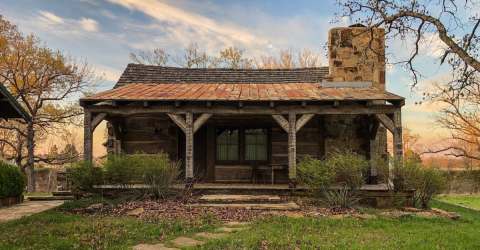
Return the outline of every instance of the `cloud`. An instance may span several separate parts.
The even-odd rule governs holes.
[[[46,11],[39,11],[39,19],[44,22],[46,22],[50,24],[62,24],[64,23],[64,19],[58,16],[53,13]]]
[[[267,46],[268,40],[261,36],[255,34],[241,27],[231,24],[220,22],[202,15],[191,12],[159,1],[151,0],[142,1],[128,0],[108,0],[111,2],[122,6],[128,9],[141,12],[157,21],[157,28],[162,27],[164,31],[168,31],[170,36],[173,38],[185,40],[186,37],[190,42],[195,40],[190,38],[198,37],[203,38],[210,43],[221,43],[225,45],[238,45],[247,46],[260,45]]]
[[[83,17],[79,19],[67,18],[61,17],[51,12],[47,11],[39,11],[38,13],[36,26],[37,25],[46,30],[51,30],[56,32],[54,33],[66,33],[70,35],[75,34],[80,35],[86,32],[95,32],[99,31],[99,25],[97,21],[93,19],[89,18]]]
[[[80,25],[85,31],[94,32],[98,31],[98,22],[92,19],[88,18],[82,18],[78,21]]]

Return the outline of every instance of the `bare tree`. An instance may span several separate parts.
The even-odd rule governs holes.
[[[387,39],[400,39],[412,45],[412,49],[408,54],[408,58],[391,63],[402,64],[412,73],[413,85],[417,85],[421,72],[416,63],[422,43],[430,42],[426,38],[430,35],[435,34],[446,48],[438,59],[441,64],[447,63],[452,69],[454,76],[452,81],[448,83],[447,88],[462,90],[467,86],[478,83],[478,75],[480,71],[480,63],[479,59],[480,45],[479,29],[480,17],[476,11],[480,8],[479,1],[429,0],[408,1],[394,0],[337,0],[342,10],[338,15],[340,18],[347,17],[356,22],[361,23],[370,28],[385,27]],[[461,94],[461,90],[454,93]]]
[[[72,123],[82,112],[81,108],[72,102],[68,102],[69,98],[75,97],[92,84],[93,74],[89,66],[85,63],[78,63],[59,52],[45,47],[35,35],[24,36],[18,31],[17,27],[0,16],[0,80],[21,103],[32,119],[26,122],[7,123],[1,124],[0,129],[15,131],[18,137],[16,141],[17,145],[11,145],[13,150],[19,155],[17,161],[27,173],[28,181],[28,191],[35,191],[34,166],[35,162],[46,160],[35,154],[35,148],[40,135],[47,134],[55,127]],[[23,162],[23,143],[26,143],[26,163]],[[4,141],[14,142],[8,139]]]
[[[130,53],[130,58],[133,62],[141,64],[153,65],[162,66],[166,66],[169,61],[171,56],[163,49],[161,48],[156,48],[151,51],[139,51],[136,53]]]
[[[436,101],[443,105],[437,120],[441,125],[449,130],[451,134],[451,140],[448,146],[441,145],[439,149],[430,149],[423,153],[435,153],[446,152],[447,155],[474,160],[480,160],[480,85],[471,85],[463,87],[463,94],[458,94],[458,90],[443,90],[443,87],[436,87],[442,90],[436,97]]]

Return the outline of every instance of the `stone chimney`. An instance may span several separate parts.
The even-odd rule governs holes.
[[[328,47],[329,67],[329,79],[332,81],[345,81],[372,82],[373,87],[384,90],[385,88],[385,48],[384,29],[380,28],[375,28],[371,31],[363,25],[353,25],[349,27],[344,27],[334,28],[329,31]]]

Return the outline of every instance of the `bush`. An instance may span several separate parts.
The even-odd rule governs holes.
[[[350,151],[346,151],[332,154],[328,157],[325,164],[334,171],[335,178],[335,182],[350,189],[351,191],[355,191],[359,189],[365,183],[365,179],[364,174],[369,168],[369,162],[362,156]]]
[[[144,155],[142,161],[141,160],[142,165],[143,177],[144,183],[150,187],[147,190],[147,192],[152,195],[156,198],[164,198],[170,194],[172,184],[177,181],[180,174],[180,162],[171,162],[169,159],[167,154],[160,154],[156,155]]]
[[[85,162],[78,162],[67,169],[67,177],[71,184],[71,188],[74,193],[87,192],[94,192],[94,185],[99,185],[103,183],[103,170],[100,168],[95,166],[91,163]]]
[[[322,192],[328,188],[332,183],[334,179],[334,173],[332,169],[323,161],[313,158],[307,155],[302,159],[298,165],[298,174],[299,182],[307,186],[311,190],[315,192]]]
[[[136,183],[140,183],[142,180],[142,168],[145,155],[137,154],[130,155],[109,155],[106,161],[103,166],[105,171],[105,181],[109,184],[114,184],[123,186],[127,186]]]
[[[105,173],[105,182],[109,184],[114,184],[124,186],[131,185],[137,183],[145,183],[148,187],[147,192],[157,198],[163,198],[168,195],[170,191],[170,186],[178,179],[180,168],[180,162],[170,162],[168,155],[164,153],[158,154],[141,154],[119,155],[110,155],[104,165]]]
[[[438,194],[446,187],[447,179],[445,175],[441,171],[434,167],[425,168],[420,162],[414,161],[406,161],[403,166],[395,167],[395,179],[397,179],[394,185],[401,185],[395,189],[400,191],[405,190],[415,190],[414,199],[414,205],[418,207],[428,208],[431,200],[435,194]]]
[[[11,197],[18,197],[22,195],[26,184],[26,179],[24,175],[20,170],[19,167],[0,161],[0,198]]]
[[[349,151],[331,154],[326,160],[320,160],[307,156],[299,163],[298,168],[299,178],[300,182],[308,187],[317,194],[322,194],[324,197],[324,201],[328,206],[338,208],[349,208],[358,202],[357,191],[365,182],[364,174],[369,168],[369,163],[364,157]],[[335,189],[329,189],[332,184],[337,184]]]
[[[324,196],[324,200],[329,207],[334,208],[350,208],[356,205],[360,200],[356,193],[345,186],[344,186],[339,189],[332,190],[326,191]]]

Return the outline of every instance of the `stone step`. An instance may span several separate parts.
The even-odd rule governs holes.
[[[254,210],[297,210],[300,208],[296,203],[292,202],[288,202],[286,203],[202,203],[190,204],[190,206],[195,207],[207,207],[228,208],[236,208]]]
[[[53,194],[51,195],[56,196],[72,196],[72,192],[70,191],[55,191],[51,193]]]
[[[63,200],[72,200],[75,198],[72,196],[31,196],[27,198],[29,199],[27,200],[34,201],[46,201]]]
[[[233,194],[212,194],[208,195],[202,195],[199,199],[199,203],[280,203],[282,202],[281,198],[277,195],[253,195]]]

